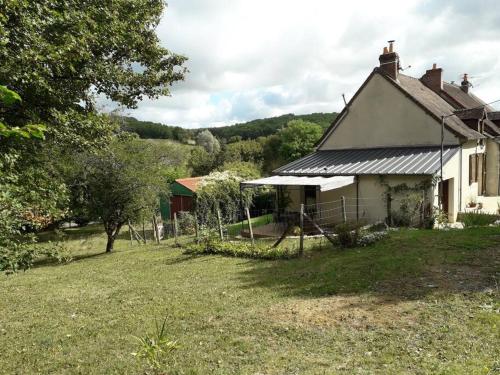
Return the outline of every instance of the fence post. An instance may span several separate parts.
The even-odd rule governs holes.
[[[199,243],[199,235],[198,218],[196,210],[194,213],[195,227],[195,235],[196,243]]]
[[[345,223],[347,222],[346,209],[345,197],[343,196],[341,196],[341,203],[342,215],[343,223]]]
[[[387,225],[392,226],[392,214],[391,205],[392,199],[391,194],[389,191],[386,196],[387,212],[387,217],[386,222],[387,220]]]
[[[153,218],[153,222],[155,235],[157,244],[160,244],[160,234],[158,228],[158,224],[156,219],[156,215],[154,213]]]
[[[220,238],[222,240],[224,240],[223,234],[223,230],[222,226],[221,217],[220,209],[218,207],[217,209],[217,220],[219,232]]]
[[[128,226],[129,232],[130,244],[132,247],[133,243],[133,240],[131,226],[130,220],[128,220]]]
[[[245,211],[248,222],[250,236],[251,238],[252,245],[254,245],[254,237],[250,214],[249,209],[248,207],[245,207]]]
[[[173,224],[174,238],[175,244],[177,247],[178,243],[178,235],[177,230],[178,232],[177,219],[177,214],[175,211],[173,216],[174,220]]]
[[[300,240],[299,255],[301,256],[303,255],[304,247],[304,204],[302,203],[300,207],[300,216],[299,220],[300,226]]]

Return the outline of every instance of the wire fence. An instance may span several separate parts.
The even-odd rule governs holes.
[[[279,242],[286,237],[323,236],[327,237],[334,232],[337,226],[344,223],[354,223],[360,226],[377,223],[386,223],[391,226],[411,226],[420,227],[424,226],[426,218],[432,215],[432,204],[424,198],[411,200],[406,196],[399,196],[393,197],[389,195],[384,197],[344,197],[326,202],[319,202],[311,204],[297,204],[284,208],[264,208],[254,209],[242,207],[239,213],[224,218],[219,212],[215,212],[210,219],[198,217],[196,212],[176,212],[173,217],[162,220],[157,216],[149,223],[131,225],[130,235],[131,241],[159,241],[163,239],[175,239],[176,243],[181,239],[185,241],[200,240],[208,236],[216,236],[223,240],[242,239],[256,240],[261,239],[274,239]]]

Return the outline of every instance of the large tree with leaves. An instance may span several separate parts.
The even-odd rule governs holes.
[[[85,152],[76,156],[74,176],[72,187],[74,203],[91,219],[101,220],[108,238],[106,252],[112,252],[114,243],[123,225],[129,221],[133,221],[142,217],[151,215],[159,205],[160,195],[169,193],[166,178],[171,168],[181,164],[177,153],[172,153],[170,149],[158,144],[142,140],[125,138],[113,141],[108,150],[97,152]]]

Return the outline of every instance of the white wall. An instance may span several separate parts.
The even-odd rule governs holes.
[[[360,93],[349,108],[347,115],[340,122],[337,127],[319,148],[321,150],[383,147],[406,146],[440,145],[441,135],[441,126],[439,121],[432,117],[379,74],[375,74]],[[458,138],[449,131],[445,129],[445,144],[458,144]]]

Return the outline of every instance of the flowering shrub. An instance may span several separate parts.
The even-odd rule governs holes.
[[[387,231],[379,231],[377,232],[371,232],[364,234],[360,235],[357,240],[357,246],[361,246],[362,247],[370,245],[386,237],[387,237],[388,233]]]
[[[214,172],[202,179],[197,192],[196,205],[198,217],[202,224],[210,228],[215,228],[217,224],[217,211],[219,208],[221,215],[221,219],[223,223],[231,223],[236,221],[240,208],[240,198],[243,204],[248,206],[251,202],[254,193],[252,188],[240,192],[240,182],[243,180],[232,171]]]

